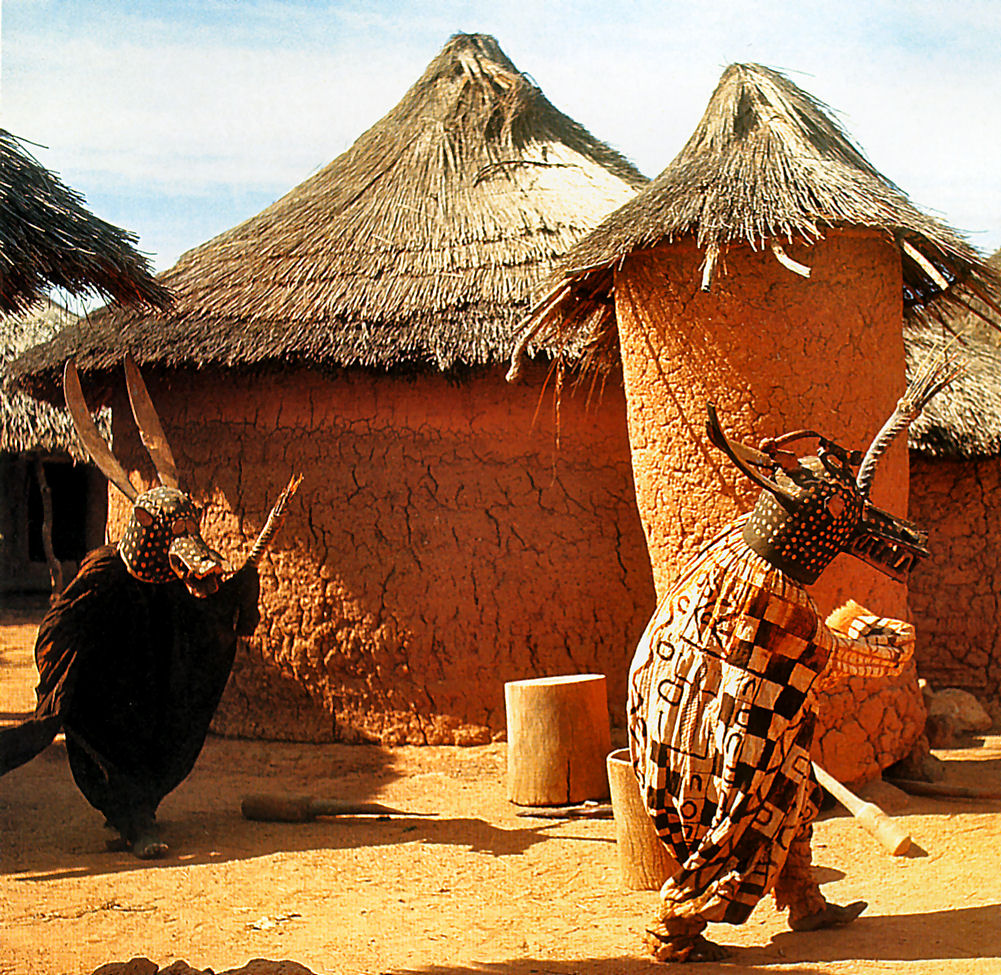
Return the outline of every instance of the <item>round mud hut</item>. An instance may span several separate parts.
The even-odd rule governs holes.
[[[910,366],[930,349],[955,336],[967,371],[933,401],[910,430],[911,518],[928,529],[931,557],[917,567],[910,581],[910,604],[920,637],[917,651],[919,672],[936,688],[959,687],[983,699],[996,718],[1001,714],[1001,620],[997,611],[1001,600],[1001,334],[983,320],[1000,317],[990,307],[975,299],[969,310],[951,317],[947,328],[929,324],[912,326],[904,332]],[[1001,272],[1000,250],[988,262]]]
[[[573,342],[585,348],[593,368],[622,365],[638,509],[646,532],[658,595],[668,589],[683,562],[724,524],[752,505],[756,491],[703,436],[707,402],[715,403],[727,434],[748,443],[803,427],[820,431],[848,447],[865,447],[891,412],[906,383],[902,319],[934,315],[993,279],[976,252],[955,233],[916,210],[902,192],[877,172],[819,102],[774,71],[751,63],[727,67],[694,134],[666,170],[572,249],[523,331],[519,344]],[[844,683],[824,702],[822,758],[842,779],[860,780],[907,753],[923,728],[924,707],[912,667],[893,689]],[[850,596],[886,615],[906,614],[906,589],[841,556],[814,589],[824,611]],[[874,504],[902,515],[908,510],[908,457],[902,441],[884,458],[873,494]]]
[[[552,352],[539,348],[523,388],[503,381],[514,333],[536,288],[571,245],[647,182],[630,163],[555,108],[488,35],[456,35],[398,104],[338,158],[252,219],[185,254],[161,279],[177,298],[166,313],[104,312],[79,331],[18,360],[24,383],[42,382],[71,353],[93,387],[113,382],[126,350],[140,363],[178,460],[206,511],[203,529],[210,542],[235,560],[261,526],[257,521],[293,471],[306,476],[286,522],[262,566],[262,625],[240,653],[215,725],[224,734],[303,740],[376,740],[388,743],[485,742],[504,729],[503,682],[532,676],[604,672],[618,713],[630,655],[654,603],[650,566],[633,495],[622,388],[592,405],[584,392],[548,389]],[[112,400],[116,453],[138,481],[149,478],[122,399]],[[124,505],[112,492],[110,521],[120,522]]]

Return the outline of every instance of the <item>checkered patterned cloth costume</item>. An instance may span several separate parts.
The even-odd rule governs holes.
[[[807,836],[817,812],[819,789],[812,773],[810,752],[815,720],[813,699],[818,679],[841,675],[886,676],[898,673],[913,653],[914,633],[912,625],[865,614],[853,620],[846,635],[826,627],[806,589],[751,551],[741,537],[745,515],[712,540],[690,563],[657,610],[639,644],[630,670],[628,710],[631,755],[645,801],[658,833],[681,867],[660,892],[669,914],[737,924],[745,921],[760,898],[773,888],[794,841]]]

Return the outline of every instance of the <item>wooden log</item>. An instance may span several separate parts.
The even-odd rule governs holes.
[[[619,749],[607,755],[607,771],[614,817],[620,878],[624,888],[631,890],[648,890],[659,889],[679,867],[656,832],[653,822],[643,802],[628,749]]]
[[[505,683],[507,731],[507,798],[515,804],[529,806],[570,805],[590,799],[601,799],[609,796],[605,759],[610,747],[610,730],[605,676],[590,674],[537,678]]]
[[[887,852],[894,856],[901,856],[906,854],[912,843],[911,836],[880,809],[876,804],[862,800],[834,778],[814,761],[813,768],[817,779],[822,787],[852,814],[856,821],[872,835]]]
[[[397,817],[422,816],[426,813],[415,813],[373,802],[359,802],[294,794],[258,794],[245,796],[241,803],[241,813],[247,820],[274,822],[310,822],[319,817],[360,816]]]

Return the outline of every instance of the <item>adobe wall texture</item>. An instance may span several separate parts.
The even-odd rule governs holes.
[[[760,439],[804,427],[814,429],[850,448],[865,448],[893,408],[905,385],[899,252],[880,234],[852,230],[833,233],[812,247],[785,245],[788,255],[813,269],[807,280],[781,267],[770,252],[735,246],[721,258],[710,293],[700,292],[702,253],[690,238],[631,255],[616,274],[616,305],[638,507],[648,540],[657,593],[666,592],[684,561],[729,520],[752,506],[758,491],[705,437],[705,402],[714,402],[727,435],[756,446]],[[828,748],[822,734],[819,749],[834,774],[851,781],[869,777],[907,752],[923,728],[924,709],[913,671],[882,689],[862,713],[855,710],[861,688],[845,688],[822,699],[821,726],[838,729],[839,740]],[[824,614],[850,596],[879,614],[906,618],[906,589],[859,562],[841,555],[811,590]],[[901,437],[882,461],[873,490],[874,503],[892,512],[906,514],[908,498],[908,457]],[[885,728],[897,729],[889,741]]]
[[[910,587],[910,604],[922,637],[918,649],[919,672],[937,689],[954,686],[965,689],[997,707],[1001,702],[1001,497],[1001,460],[997,457],[969,460],[931,457],[911,451],[911,519],[929,532],[928,547],[932,554],[913,571]]]
[[[408,379],[353,372],[329,379],[303,369],[251,380],[217,373],[148,380],[183,475],[199,503],[207,503],[203,529],[206,540],[236,562],[246,552],[279,491],[294,470],[306,475],[285,526],[262,563],[262,624],[240,654],[215,724],[225,734],[291,739],[437,743],[486,741],[504,728],[503,682],[530,676],[594,672],[607,674],[612,720],[622,714],[628,662],[655,604],[649,562],[633,496],[622,392],[611,390],[591,409],[577,395],[563,394],[558,440],[550,395],[539,406],[544,373],[537,369],[521,387],[505,385],[500,370],[453,383],[439,376]],[[142,457],[127,408],[114,406],[115,451],[129,470]],[[113,491],[111,531],[117,534],[125,506]]]

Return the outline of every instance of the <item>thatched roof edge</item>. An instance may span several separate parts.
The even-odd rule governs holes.
[[[537,287],[568,247],[647,182],[627,159],[555,108],[488,35],[455,35],[395,108],[332,162],[256,216],[185,254],[160,280],[176,294],[175,305],[163,311],[110,308],[92,314],[90,322],[21,358],[14,368],[14,382],[28,382],[72,354],[83,371],[111,369],[127,350],[144,366],[177,368],[296,361],[335,367],[442,370],[505,363],[518,323],[530,307]]]
[[[152,307],[165,307],[170,301],[170,292],[155,280],[148,259],[136,250],[137,236],[96,217],[86,208],[83,197],[38,163],[17,137],[0,128],[0,313],[15,314],[27,311],[55,286],[77,295],[95,291],[106,299],[128,304],[143,303]]]
[[[0,389],[0,452],[21,453],[66,454],[76,461],[87,462],[89,457],[77,438],[69,413],[63,406],[60,396],[56,405],[41,402],[23,393]],[[23,349],[52,336],[75,321],[77,317],[47,298],[28,315],[0,315],[0,372]],[[104,436],[110,436],[110,417],[101,410],[96,421]]]
[[[931,457],[963,459],[994,457],[1001,453],[1001,332],[982,321],[991,312],[982,302],[974,301],[971,307],[953,315],[943,322],[912,324],[905,328],[904,337],[909,371],[922,358],[945,343],[954,343],[958,358],[965,366],[964,373],[935,397],[909,430],[908,444],[912,449]],[[987,265],[996,272],[1001,271],[1001,249],[987,259]]]
[[[794,240],[812,244],[830,231],[852,226],[884,232],[902,253],[904,318],[915,326],[944,321],[978,301],[1001,319],[1001,278],[959,233],[916,209],[901,190],[875,169],[821,103],[777,72],[756,64],[727,67],[694,134],[668,167],[642,191],[609,216],[567,253],[549,281],[549,290],[522,322],[521,341],[555,345],[565,343],[590,349],[594,364],[605,365],[614,353],[614,267],[635,251],[692,237],[704,253],[703,288],[709,290],[717,261],[728,246],[743,245],[762,248]]]

